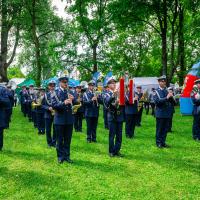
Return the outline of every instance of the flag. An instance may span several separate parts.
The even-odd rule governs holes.
[[[97,82],[100,76],[100,72],[95,72],[93,75],[92,80],[96,81],[95,82],[96,87],[97,86]]]
[[[103,84],[104,88],[107,84],[107,82],[109,78],[113,76],[113,73],[112,72],[108,72],[106,76],[105,77]]]

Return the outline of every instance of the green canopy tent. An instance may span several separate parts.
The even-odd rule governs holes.
[[[19,94],[21,90],[22,86],[26,85],[25,86],[35,85],[35,81],[32,79],[27,79],[25,80],[21,83],[17,85],[17,87],[15,91],[18,96],[18,98],[20,98]]]
[[[32,79],[27,79],[25,80],[21,83],[16,86],[21,87],[24,85],[26,86],[35,85],[35,81]]]

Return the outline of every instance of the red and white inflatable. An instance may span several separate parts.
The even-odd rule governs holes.
[[[180,108],[181,114],[186,115],[192,115],[193,105],[190,96],[191,93],[194,85],[194,81],[200,78],[200,62],[195,64],[194,64],[192,68],[188,73],[185,78],[183,89],[180,99]]]

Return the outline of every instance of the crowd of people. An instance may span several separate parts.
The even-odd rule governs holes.
[[[127,138],[134,138],[136,126],[140,127],[142,118],[143,108],[145,108],[148,115],[150,105],[152,113],[156,120],[156,144],[158,148],[168,148],[169,146],[166,142],[167,133],[172,131],[172,119],[175,111],[174,107],[176,103],[173,92],[173,88],[166,88],[166,76],[158,77],[159,88],[155,89],[153,87],[150,95],[146,96],[143,92],[141,86],[137,86],[136,91],[133,92],[133,98],[130,104],[130,97],[131,93],[128,86],[125,91],[125,104],[121,106],[119,96],[119,91],[116,85],[117,81],[115,77],[111,77],[107,80],[107,84],[100,93],[95,88],[95,81],[89,81],[87,90],[84,86],[80,85],[73,87],[68,87],[68,77],[63,77],[59,78],[59,85],[56,89],[56,81],[48,81],[47,88],[35,88],[33,84],[28,87],[24,85],[20,93],[20,98],[21,110],[23,114],[35,127],[40,135],[46,134],[46,141],[49,148],[55,148],[57,152],[57,159],[60,164],[64,162],[72,163],[70,155],[70,148],[73,130],[76,132],[82,132],[82,122],[85,118],[87,127],[86,143],[97,143],[97,130],[100,106],[103,106],[104,127],[109,131],[109,146],[108,151],[110,157],[119,157],[123,156],[120,151],[122,143],[122,135],[123,123],[125,123],[125,133]],[[11,119],[12,109],[15,99],[15,95],[10,86],[4,87],[0,86],[0,151],[3,147],[3,130],[9,127],[9,123]],[[199,111],[194,114],[193,137],[196,140],[200,140],[200,115]],[[194,110],[196,111],[200,104],[200,99],[193,91],[192,98],[195,105]],[[196,83],[200,91],[200,81]]]

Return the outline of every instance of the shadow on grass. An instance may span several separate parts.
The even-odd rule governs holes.
[[[7,169],[9,168],[4,167],[0,167],[0,171],[1,177],[14,181],[17,185],[29,188],[36,188],[41,186],[42,185],[47,185],[51,182],[52,178],[51,176],[47,176],[42,174],[35,171],[29,171],[11,170]]]
[[[52,161],[55,157],[56,156],[55,151],[53,156],[53,151],[51,156],[50,156],[46,154],[42,154],[36,153],[37,154],[32,153],[17,151],[4,150],[3,153],[8,156],[11,157],[23,159],[30,161],[36,160],[40,160],[40,161],[42,160],[46,162],[52,162]]]
[[[158,152],[158,154],[146,154],[136,155],[128,154],[123,158],[129,160],[133,160],[133,159],[141,162],[145,164],[145,163],[150,164],[155,163],[158,165],[163,166],[161,167],[166,168],[173,169],[178,171],[180,170],[192,172],[197,174],[198,176],[200,173],[200,164],[198,160],[196,161],[186,158],[182,158],[172,155],[170,155],[170,152],[162,152]],[[162,150],[160,151],[164,151],[166,150]],[[161,154],[162,153],[162,157]],[[159,153],[159,157],[158,155]]]

